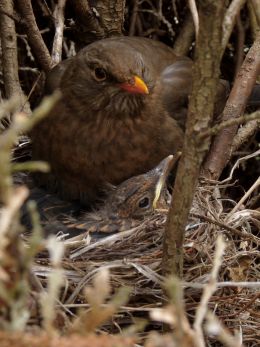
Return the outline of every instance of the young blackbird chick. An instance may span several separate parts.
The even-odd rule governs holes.
[[[84,214],[74,223],[69,222],[68,226],[88,233],[112,233],[126,230],[136,226],[143,222],[147,216],[151,216],[156,208],[160,208],[164,209],[168,208],[170,196],[166,186],[166,182],[171,169],[176,160],[171,154],[163,160],[153,169],[144,174],[133,177],[125,181],[116,187],[113,188],[102,206],[94,212],[89,212]]]
[[[167,155],[175,153],[181,149],[183,140],[183,127],[186,117],[186,109],[191,88],[191,60],[185,57],[177,57],[171,48],[159,42],[144,38],[130,37],[116,37],[98,41],[89,45],[68,61],[63,62],[53,69],[47,83],[48,93],[59,87],[62,93],[62,99],[53,110],[50,115],[35,127],[32,132],[33,146],[33,158],[48,161],[51,166],[51,174],[37,174],[37,183],[59,193],[62,198],[79,201],[88,205],[94,201],[107,182],[116,185],[131,177],[148,171]],[[226,86],[220,85],[221,96],[226,93]]]
[[[46,236],[53,234],[66,235],[69,237],[84,233],[112,233],[126,230],[143,222],[146,217],[152,214],[155,208],[167,208],[169,194],[166,187],[166,181],[170,171],[177,158],[170,155],[163,160],[153,169],[144,174],[133,177],[125,181],[116,187],[111,185],[107,190],[108,195],[104,202],[93,212],[86,212],[79,214],[79,206],[59,199],[55,195],[45,194],[37,188],[32,190],[31,199],[35,199],[37,203],[44,231]],[[23,222],[28,228],[29,218],[28,214],[24,214]]]

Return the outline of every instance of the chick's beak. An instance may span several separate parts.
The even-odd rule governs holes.
[[[153,204],[153,208],[156,209],[157,205],[157,203],[159,200],[164,187],[165,187],[167,179],[171,170],[180,157],[182,152],[178,152],[174,155],[170,155],[160,162],[156,168],[151,171],[155,174],[154,175],[158,176],[158,180],[155,187],[154,197]]]
[[[149,94],[149,91],[147,86],[143,80],[139,77],[138,76],[134,76],[131,82],[124,82],[120,84],[120,87],[124,90],[130,93],[137,94]]]

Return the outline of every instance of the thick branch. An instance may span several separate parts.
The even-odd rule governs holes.
[[[4,14],[5,11],[13,15],[13,4],[11,0],[0,0],[0,10],[3,11],[0,15],[0,26],[1,34],[2,52],[3,76],[4,80],[5,94],[6,98],[9,98],[15,95],[18,95],[20,99],[20,108],[24,110],[26,113],[30,113],[30,109],[29,105],[26,101],[26,98],[21,88],[19,80],[18,71],[17,45],[15,26],[13,19],[8,16]]]
[[[96,4],[96,8],[100,16],[100,18],[101,24],[105,31],[107,35],[107,36],[122,35],[123,24],[124,22],[124,18],[125,0],[98,0]]]
[[[76,13],[76,22],[75,31],[77,34],[77,43],[79,44],[79,48],[93,41],[111,36],[118,35],[122,35],[122,31],[124,19],[125,0],[98,0],[93,2],[93,6],[90,6],[89,1],[81,0],[69,0],[73,6]]]
[[[255,84],[257,76],[260,72],[260,32],[259,32],[256,40],[248,53],[235,81],[223,113],[223,122],[233,118],[239,117],[244,111],[249,97]],[[210,179],[218,179],[223,169],[231,157],[233,140],[238,128],[238,125],[234,125],[226,128],[215,138],[211,148],[211,150],[205,163],[203,169],[203,175]]]
[[[104,30],[101,26],[97,17],[90,6],[88,1],[82,0],[69,0],[75,10],[76,16],[76,24],[75,31],[78,33],[77,37],[77,41],[80,41],[80,47],[85,45],[96,40],[101,39],[106,37]]]
[[[24,25],[29,42],[34,54],[42,69],[46,72],[50,70],[52,66],[51,57],[49,52],[43,40],[37,25],[30,0],[20,0],[16,2],[20,12],[20,13],[24,19]]]
[[[199,2],[200,6],[199,15],[200,27],[196,49],[195,62],[193,72],[193,85],[191,97],[189,105],[186,132],[184,142],[183,155],[180,161],[175,183],[171,205],[167,220],[164,241],[163,266],[163,271],[167,274],[171,273],[180,275],[182,274],[183,252],[183,242],[185,229],[199,174],[201,164],[210,144],[209,139],[203,141],[198,141],[198,134],[208,128],[213,115],[214,101],[218,82],[220,58],[221,31],[224,12],[224,1],[217,1],[205,0]]]

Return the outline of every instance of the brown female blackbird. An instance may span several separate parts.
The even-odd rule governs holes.
[[[51,174],[37,174],[37,183],[59,193],[62,198],[79,200],[88,205],[95,199],[106,183],[118,184],[128,178],[148,171],[167,155],[175,153],[181,149],[183,140],[183,126],[186,115],[187,100],[191,89],[191,59],[176,56],[172,49],[162,43],[145,38],[129,37],[103,39],[92,43],[78,53],[75,57],[63,62],[53,69],[47,81],[48,93],[59,87],[62,93],[62,99],[45,120],[36,126],[32,133],[34,158],[48,161],[51,166]]]

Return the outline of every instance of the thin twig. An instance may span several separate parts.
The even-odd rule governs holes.
[[[246,160],[256,157],[260,155],[260,149],[258,150],[253,153],[243,157],[239,158],[236,162],[232,168],[232,169],[228,177],[220,182],[222,184],[229,182],[232,178],[233,176],[234,170],[238,167],[240,163]]]
[[[62,44],[63,40],[64,20],[64,11],[66,3],[66,0],[59,0],[56,6],[55,7],[54,13],[55,23],[55,34],[53,42],[52,53],[52,61],[53,65],[55,65],[59,63],[62,59]]]
[[[243,196],[236,205],[229,213],[227,217],[228,218],[240,208],[240,207],[245,201],[252,193],[260,184],[260,175],[257,180],[254,183]]]
[[[52,65],[51,58],[50,54],[42,38],[41,34],[37,25],[30,0],[19,0],[17,3],[20,13],[24,20],[26,31],[30,45],[37,60],[41,66],[44,71],[47,72],[51,69]]]
[[[230,35],[231,35],[234,25],[237,15],[239,14],[241,9],[244,5],[246,1],[247,0],[233,0],[230,5],[227,11],[226,12],[223,23],[223,33],[221,46],[222,48],[222,56],[224,52],[228,43]]]
[[[198,36],[199,28],[199,19],[198,12],[195,0],[190,0],[188,1],[190,9],[192,16],[195,29],[195,33],[197,39]]]
[[[212,136],[213,136],[220,132],[222,130],[228,127],[233,125],[237,125],[254,120],[260,120],[260,110],[256,111],[251,114],[247,115],[243,115],[239,117],[226,120],[217,125],[213,126],[212,128],[205,131],[198,135],[198,139],[199,137],[202,141],[205,137]]]

